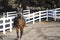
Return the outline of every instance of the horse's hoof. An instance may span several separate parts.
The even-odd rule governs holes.
[[[17,39],[13,39],[16,40],[20,40],[20,38],[15,38]]]
[[[13,40],[17,40],[19,39],[15,39]]]
[[[19,36],[16,37],[19,38]]]
[[[15,38],[17,39],[13,39],[15,40],[19,40],[19,38]]]

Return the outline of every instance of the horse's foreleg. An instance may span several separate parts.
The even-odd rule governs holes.
[[[20,38],[22,38],[23,31],[23,27],[21,27],[20,30]]]
[[[23,31],[21,31],[20,34],[20,38],[22,38]]]
[[[16,27],[17,38],[19,38],[19,31],[18,33],[19,29],[17,28]]]

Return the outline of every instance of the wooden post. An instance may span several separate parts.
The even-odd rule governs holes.
[[[12,32],[12,17],[10,20],[10,32]]]
[[[56,10],[54,11],[55,17],[54,18],[56,22]]]
[[[33,12],[33,25],[35,23],[34,14]]]
[[[39,11],[39,22],[41,22],[41,11]]]
[[[48,16],[49,18],[48,13],[48,9],[46,10],[47,14],[47,17],[46,21],[48,21]]]
[[[5,13],[3,13],[3,34],[5,34]]]

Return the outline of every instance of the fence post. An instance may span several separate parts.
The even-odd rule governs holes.
[[[41,11],[39,11],[39,22],[41,22]]]
[[[3,13],[3,34],[5,34],[5,13]]]
[[[54,18],[56,22],[56,10],[54,10],[55,17]]]
[[[33,12],[33,25],[35,22],[35,18],[34,20],[35,17]]]
[[[10,20],[10,32],[12,32],[12,17]]]
[[[8,11],[7,13],[7,19],[8,17]]]
[[[46,21],[48,21],[48,9],[46,10],[47,14],[47,17]]]

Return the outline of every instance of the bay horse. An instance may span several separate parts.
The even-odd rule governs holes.
[[[25,20],[22,15],[23,14],[17,14],[17,17],[14,18],[14,27],[16,28],[17,38],[19,38],[19,29],[20,31],[20,38],[22,38],[22,36],[25,24]]]

